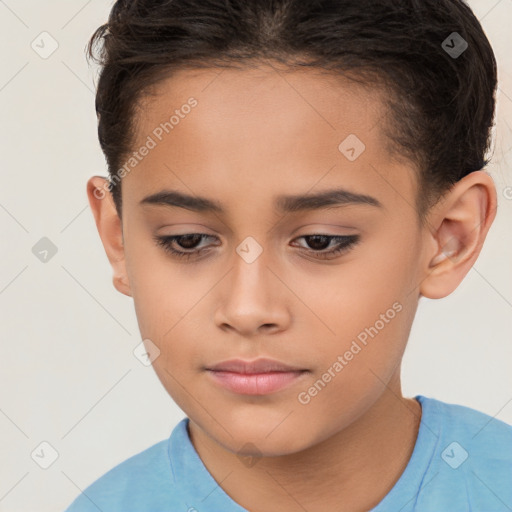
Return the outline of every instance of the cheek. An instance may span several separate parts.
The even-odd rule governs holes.
[[[132,276],[134,283],[132,293],[140,332],[143,339],[148,338],[159,347],[160,355],[153,363],[155,371],[169,383],[165,386],[173,386],[173,379],[166,374],[165,369],[181,381],[201,364],[204,350],[204,339],[206,316],[201,316],[204,320],[199,323],[197,319],[205,298],[212,285],[204,280],[196,280],[176,271],[177,266],[170,263],[161,262],[158,257],[150,264],[132,265]]]
[[[126,263],[134,305],[142,337],[161,339],[186,313],[193,303],[196,293],[194,289],[194,280],[185,280],[179,268],[147,234],[141,235],[133,231],[126,238],[125,251]],[[171,330],[168,336],[173,335]]]
[[[296,405],[295,409],[311,428],[312,432],[317,431],[326,437],[349,425],[369,408],[382,394],[388,388],[393,388],[407,339],[411,315],[407,305],[395,301],[391,308],[376,308],[375,313],[367,311],[359,315],[368,317],[368,321],[362,323],[347,316],[345,323],[341,318],[335,327],[340,335],[336,342],[323,344],[322,364],[318,365],[319,371],[299,389],[294,399]],[[325,423],[321,418],[332,417],[332,422]]]
[[[410,265],[413,260],[395,247],[387,246],[386,250],[382,250],[378,260],[368,256],[361,256],[337,272],[336,277],[322,282],[314,278],[322,292],[310,295],[306,301],[322,321],[321,334],[317,339],[318,346],[323,348],[315,356],[319,373],[310,382],[321,380],[316,387],[322,391],[310,403],[316,402],[316,407],[322,408],[322,404],[337,403],[344,409],[349,404],[357,405],[358,401],[382,389],[384,385],[381,381],[388,382],[399,364],[405,349],[416,305],[414,294],[410,293]],[[305,297],[308,289],[304,285],[298,293]],[[329,382],[323,387],[323,381]]]
[[[294,284],[294,293],[308,305],[316,320],[308,312],[307,317],[318,326],[318,341],[325,340],[325,348],[333,347],[334,350],[340,350],[360,335],[362,341],[369,337],[368,330],[379,338],[386,338],[387,334],[394,330],[400,331],[399,325],[402,321],[400,312],[404,307],[404,301],[411,300],[410,290],[411,276],[410,258],[395,246],[379,244],[381,248],[378,258],[376,248],[378,241],[358,253],[354,258],[346,259],[342,264],[325,269],[309,276],[287,274],[286,279]]]
[[[342,386],[351,383],[357,383],[358,387],[363,388],[378,380],[378,376],[385,380],[389,378],[400,361],[407,341],[410,317],[403,302],[399,300],[393,300],[393,295],[371,304],[365,303],[353,304],[351,309],[343,312],[339,312],[332,324],[332,328],[336,333],[336,338],[332,337],[331,343],[323,343],[322,365],[320,369],[325,380],[335,382]],[[332,378],[333,372],[337,377]]]

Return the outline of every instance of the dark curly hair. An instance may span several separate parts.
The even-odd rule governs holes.
[[[398,159],[405,158],[417,168],[419,185],[416,201],[418,218],[423,225],[429,209],[462,177],[487,165],[496,103],[497,69],[494,53],[481,25],[468,5],[462,0],[116,0],[107,22],[96,30],[87,44],[87,59],[92,58],[101,65],[95,104],[98,118],[98,138],[107,162],[110,177],[109,186],[119,217],[121,213],[121,183],[112,180],[133,148],[137,124],[137,106],[151,88],[180,68],[201,67],[257,66],[259,62],[273,60],[290,68],[312,67],[343,75],[364,85],[384,91],[389,114],[384,130],[390,154]],[[467,42],[467,49],[458,56],[447,50],[455,46],[454,31]],[[93,52],[101,41],[99,59]]]

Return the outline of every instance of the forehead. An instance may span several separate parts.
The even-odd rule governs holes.
[[[269,66],[260,66],[255,68],[182,69],[158,84],[151,95],[142,100],[138,114],[136,150],[151,138],[155,145],[126,178],[127,192],[135,198],[157,192],[164,187],[178,189],[189,194],[230,199],[245,194],[262,198],[267,194],[270,201],[281,192],[301,194],[314,187],[321,189],[343,185],[350,190],[379,196],[383,204],[399,195],[414,193],[415,179],[411,165],[398,164],[390,159],[382,129],[388,113],[379,87],[363,87],[346,78],[311,69],[293,70]]]
[[[354,133],[369,138],[371,131],[372,143],[379,138],[380,130],[374,130],[376,124],[385,119],[387,112],[383,102],[384,97],[379,87],[364,86],[340,75],[336,75],[312,68],[294,69],[268,65],[261,65],[257,67],[190,69],[179,70],[152,89],[150,96],[143,96],[138,116],[139,126],[138,135],[140,139],[186,104],[192,96],[199,103],[187,124],[208,134],[215,132],[216,140],[234,136],[233,131],[240,129],[239,138],[249,142],[244,135],[248,133],[263,135],[272,140],[274,135],[279,134],[279,143],[284,144],[307,133],[313,143],[315,135],[324,141],[329,131],[331,136],[339,137],[346,133]],[[173,130],[172,136],[184,130]],[[330,145],[330,136],[325,143]]]

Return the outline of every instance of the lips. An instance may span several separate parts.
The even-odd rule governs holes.
[[[307,370],[299,367],[291,366],[273,359],[262,358],[252,361],[246,361],[239,359],[228,360],[207,368],[208,370],[229,372],[245,374],[259,374],[273,372],[288,372],[307,371]]]
[[[207,372],[216,384],[234,393],[245,395],[264,395],[277,392],[292,385],[302,379],[305,374],[309,373],[309,370],[294,366],[289,365],[276,360],[261,358],[253,361],[245,361],[240,359],[236,359],[222,362],[210,367],[206,368]]]

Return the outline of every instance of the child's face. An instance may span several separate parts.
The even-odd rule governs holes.
[[[156,144],[123,180],[123,227],[127,275],[143,339],[150,339],[162,352],[152,364],[166,389],[191,420],[229,450],[236,451],[250,441],[264,454],[285,454],[308,448],[350,425],[382,397],[385,389],[400,394],[400,363],[415,313],[425,266],[425,233],[418,229],[415,207],[416,181],[414,167],[392,161],[386,151],[381,122],[385,113],[378,94],[357,89],[354,85],[306,71],[280,74],[268,67],[255,70],[220,70],[182,71],[159,87],[160,95],[144,105],[135,151],[152,139]],[[265,357],[308,371],[290,379],[283,388],[258,394],[245,394],[227,389],[206,368],[234,358],[249,361]],[[340,188],[375,198],[381,205],[355,203],[284,213],[275,207],[276,197],[319,193]],[[140,203],[147,197],[163,190],[204,197],[219,204],[225,212],[194,211],[178,207]],[[180,261],[155,242],[155,236],[196,234],[205,234],[209,237],[177,240],[171,247],[185,252],[209,247],[198,257]],[[358,235],[359,242],[343,253],[324,259],[321,254],[336,248],[339,240],[307,238],[316,234],[335,236]],[[174,128],[167,133],[160,128],[175,113]],[[340,151],[339,145],[352,134],[365,144],[364,152],[351,136]],[[198,105],[182,108],[192,96]]]

